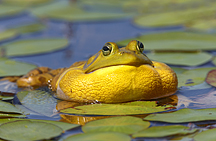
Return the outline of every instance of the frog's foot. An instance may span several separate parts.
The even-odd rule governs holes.
[[[63,68],[59,69],[53,70],[47,67],[39,67],[31,71],[27,74],[18,79],[17,79],[16,83],[18,87],[37,87],[46,86],[50,83],[47,83],[52,80],[55,76],[65,70],[65,68],[61,69]]]

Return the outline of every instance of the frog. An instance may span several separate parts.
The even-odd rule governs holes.
[[[16,80],[16,84],[20,87],[48,86],[54,93],[55,97],[63,100],[84,103],[100,102],[101,103],[118,103],[141,100],[151,100],[166,97],[174,94],[177,90],[178,81],[176,73],[167,65],[161,62],[154,61],[150,60],[144,52],[144,44],[141,42],[136,40],[132,40],[124,47],[119,47],[115,42],[107,42],[99,52],[89,58],[88,60],[76,62],[67,68],[60,68],[55,70],[45,67],[41,67],[33,70],[22,77]]]

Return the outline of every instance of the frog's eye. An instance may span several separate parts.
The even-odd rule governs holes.
[[[141,52],[145,51],[144,50],[144,46],[142,42],[138,41],[137,42],[137,49]]]
[[[112,51],[112,47],[111,44],[107,43],[103,46],[102,51],[104,56],[108,56],[111,52]]]

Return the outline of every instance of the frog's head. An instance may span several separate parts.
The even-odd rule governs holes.
[[[144,47],[144,45],[139,41],[133,40],[131,41],[130,41],[126,47],[118,48],[117,44],[112,42],[107,42],[98,53],[91,57],[89,59],[85,64],[83,68],[84,72],[87,73],[94,71],[98,69],[107,67],[111,66],[124,65],[139,66],[144,64],[149,65],[153,67],[153,64],[151,60],[143,53]]]

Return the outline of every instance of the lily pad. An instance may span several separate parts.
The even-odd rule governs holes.
[[[31,109],[31,110],[49,117],[53,116],[55,114],[54,112],[56,109],[57,99],[54,98],[50,93],[40,90],[34,90],[32,91],[22,91],[17,93],[17,96],[20,101],[22,104],[23,105],[29,109]]]
[[[216,70],[212,70],[207,74],[206,81],[206,82],[212,86],[216,87]],[[215,67],[215,69],[216,69],[216,68]]]
[[[7,31],[0,32],[0,41],[2,41],[13,38],[19,35],[17,33],[16,31],[12,31],[6,30]]]
[[[46,3],[51,1],[53,0],[30,0],[32,1],[24,0],[2,0],[1,2],[4,4],[10,5],[14,5],[18,6],[16,5],[23,6],[28,6],[31,5],[29,6],[36,5]]]
[[[21,40],[6,44],[0,47],[5,50],[6,57],[7,56],[17,56],[30,55],[44,53],[50,52],[62,49],[68,46],[68,40],[64,39],[58,39],[60,38],[53,39],[55,38],[50,39],[51,38],[47,39],[39,39],[25,40]]]
[[[17,113],[21,114],[21,111],[20,111],[13,105],[7,102],[1,101],[0,99],[0,112],[9,113]]]
[[[200,84],[204,82],[207,74],[208,74],[208,72],[216,68],[214,67],[208,67],[204,68],[200,68],[188,70],[184,72],[181,74],[177,74],[178,78],[178,87],[185,86],[192,86]]]
[[[14,99],[14,96],[4,96],[0,95],[0,100],[10,100]]]
[[[58,2],[53,2],[53,3],[47,6],[47,5],[42,6],[33,8],[29,10],[33,13],[33,14],[41,18],[48,18],[61,20],[72,21],[95,21],[95,20],[97,21],[124,18],[130,16],[131,16],[131,14],[123,13],[106,13],[103,11],[96,12],[86,11],[83,9],[75,5],[70,3],[70,1],[56,1]]]
[[[186,72],[186,69],[178,67],[171,67],[172,71],[173,69],[176,74],[180,74],[184,72],[185,70]]]
[[[28,121],[37,122],[41,122],[53,124],[61,128],[65,131],[70,129],[75,128],[81,125],[68,123],[56,121],[46,120],[31,119],[12,118],[8,118],[6,119],[0,119],[0,125],[6,123],[16,121]]]
[[[150,122],[146,121],[144,121],[140,118],[128,116],[122,116],[118,117],[114,117],[102,119],[94,121],[88,122],[86,125],[82,126],[83,133],[84,132],[103,132],[108,131],[115,132],[119,132],[127,134],[132,134],[147,128],[150,126]]]
[[[5,58],[0,58],[0,75],[1,77],[6,76],[18,76],[23,75],[27,73],[31,70],[37,67],[36,65],[22,62],[9,59]]]
[[[216,120],[216,108],[198,109],[192,109],[184,108],[186,109],[181,109],[175,112],[169,113],[154,114],[148,115],[148,116],[144,118],[144,120],[153,121],[167,122],[172,123],[176,123],[193,122],[209,120]]]
[[[121,46],[125,46],[132,40],[138,40],[144,43],[145,46],[145,50],[151,50],[168,51],[166,50],[173,51],[188,51],[207,50],[215,50],[216,48],[215,43],[216,45],[216,37],[215,35],[199,33],[189,32],[185,32],[177,31],[175,32],[167,32],[155,33],[144,35],[134,38],[118,41],[117,44]]]
[[[12,31],[23,34],[28,33],[30,33],[40,31],[44,29],[45,29],[45,25],[37,23],[33,23],[33,24],[26,25],[14,27],[15,28],[11,28],[6,31],[8,31],[12,32]]]
[[[170,107],[173,107],[169,105],[165,106],[157,106],[156,101],[136,101],[134,102],[125,103],[121,104],[94,104],[88,105],[78,106],[71,108],[60,110],[60,112],[65,113],[75,114],[86,115],[125,115],[144,114],[151,113],[169,110]]]
[[[24,8],[24,7],[15,6],[5,5],[1,4],[0,7],[0,17],[11,16],[12,15],[16,15],[22,12],[23,12]]]
[[[75,140],[80,141],[78,140],[89,141],[97,140],[104,141],[111,141],[109,140],[118,141],[129,141],[131,140],[130,136],[122,133],[114,132],[97,132],[92,133],[87,133],[74,135],[70,136],[63,140],[66,141],[73,141],[71,140],[77,141]]]
[[[202,132],[194,136],[195,141],[205,141],[203,140],[211,141],[215,141],[216,136],[215,131],[216,133],[216,128],[212,129],[210,129]]]
[[[152,60],[159,61],[172,65],[176,65],[193,66],[198,66],[203,64],[206,63],[211,60],[213,56],[211,54],[203,52],[198,52],[200,53],[148,53],[147,56]]]
[[[0,137],[7,140],[26,141],[33,140],[37,140],[48,139],[61,135],[61,134],[63,131],[61,128],[53,124],[41,122],[35,121],[13,121],[15,122],[11,122],[3,124],[0,127]]]
[[[171,125],[169,126],[157,126],[151,127],[147,129],[141,131],[132,135],[133,138],[142,137],[164,137],[174,135],[184,135],[193,133],[197,131],[197,129],[191,129],[188,127],[181,125]]]
[[[10,114],[0,113],[0,118],[8,118],[13,117],[22,118],[27,117],[25,115],[17,114]]]

